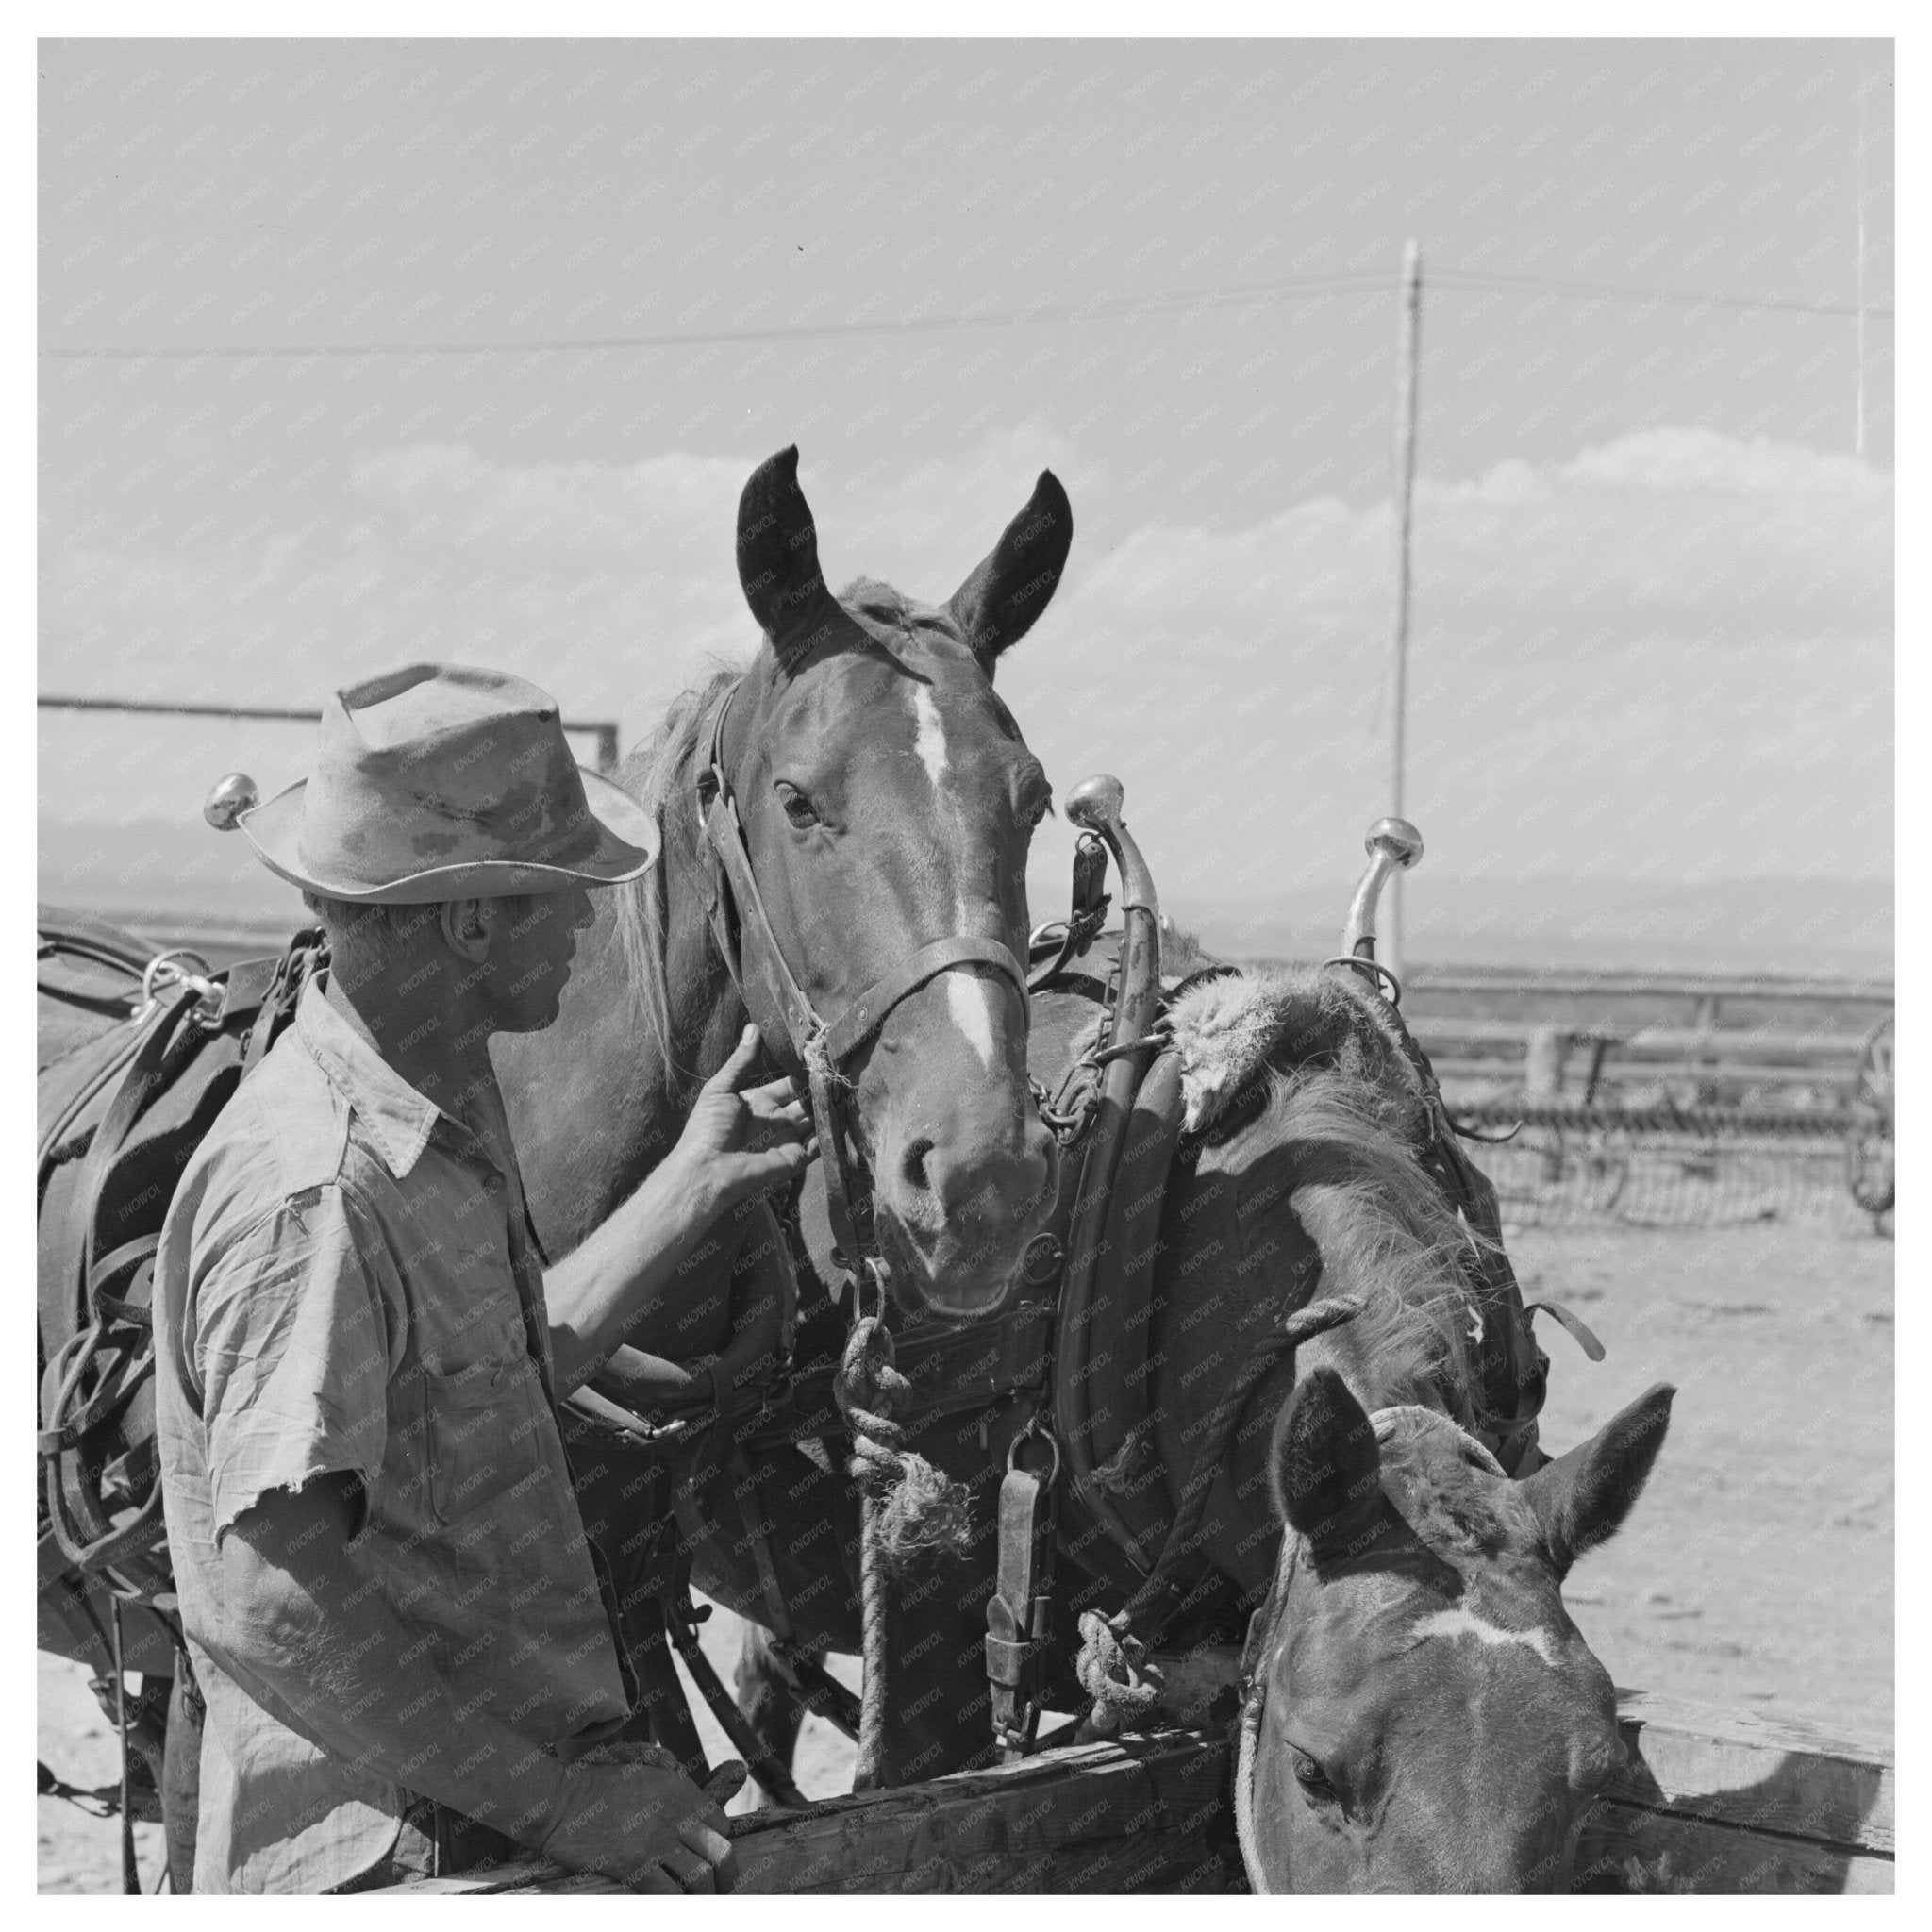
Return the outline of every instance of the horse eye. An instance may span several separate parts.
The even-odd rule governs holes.
[[[793,787],[780,781],[777,786],[780,801],[790,823],[796,827],[803,829],[820,823],[819,815],[809,800]]]
[[[1293,1755],[1293,1773],[1297,1782],[1307,1795],[1315,1799],[1331,1800],[1336,1795],[1332,1784],[1320,1764],[1305,1753],[1296,1750]]]

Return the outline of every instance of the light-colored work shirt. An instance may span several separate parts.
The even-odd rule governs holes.
[[[353,1472],[364,1484],[365,1514],[342,1559],[358,1580],[385,1598],[458,1696],[541,1746],[612,1728],[629,1710],[617,1640],[579,1518],[556,1411],[541,1281],[500,1100],[473,1126],[450,1117],[402,1078],[311,983],[290,1029],[229,1103],[186,1169],[166,1220],[156,1270],[158,1430],[169,1543],[185,1631],[206,1705],[195,1890],[317,1892],[371,1870],[395,1846],[410,1791],[311,1742],[234,1641],[258,1622],[258,1607],[226,1596],[219,1540],[260,1497],[332,1472]]]

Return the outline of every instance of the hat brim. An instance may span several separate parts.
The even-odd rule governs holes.
[[[265,867],[291,884],[320,897],[358,904],[426,904],[469,897],[504,897],[619,885],[641,878],[657,860],[662,841],[656,821],[622,788],[591,771],[579,772],[598,838],[594,851],[573,867],[512,859],[472,861],[428,869],[386,882],[321,877],[303,870],[297,854],[307,780],[298,781],[237,819]]]

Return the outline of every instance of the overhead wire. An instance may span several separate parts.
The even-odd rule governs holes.
[[[1378,293],[1396,285],[1380,268],[1065,304],[1043,303],[1008,309],[715,329],[681,329],[625,336],[468,342],[181,344],[51,347],[38,352],[42,360],[221,360],[476,357],[638,352],[661,348],[1124,321],[1198,309],[1270,304],[1346,292]],[[1571,280],[1451,266],[1430,270],[1428,280],[1435,291],[1668,305],[1690,308],[1891,320],[1891,308],[1665,288]]]

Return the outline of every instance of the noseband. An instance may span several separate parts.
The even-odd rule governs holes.
[[[730,707],[739,686],[733,682],[712,703],[696,785],[697,815],[710,862],[705,868],[706,910],[713,936],[738,993],[782,1066],[788,1058],[772,1039],[769,1021],[774,1013],[789,1041],[789,1071],[805,1073],[826,1176],[828,1208],[837,1262],[859,1276],[868,1263],[881,1275],[871,1189],[859,1153],[856,1118],[841,1096],[851,1091],[842,1065],[875,1034],[899,1003],[941,974],[964,964],[994,968],[1014,984],[1025,1008],[1025,970],[1006,944],[967,934],[931,941],[858,993],[835,1018],[827,1019],[816,1009],[785,961],[764,906],[724,765],[724,738]]]

